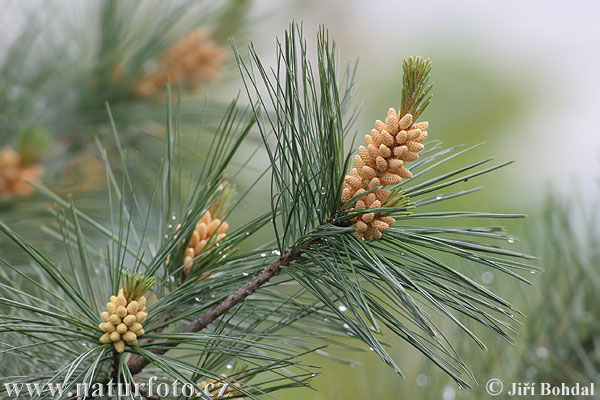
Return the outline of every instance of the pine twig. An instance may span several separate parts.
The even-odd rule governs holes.
[[[294,252],[286,251],[281,258],[272,263],[255,276],[235,292],[231,294],[214,308],[210,310],[181,330],[180,333],[191,333],[201,331],[221,316],[225,314],[235,306],[242,302],[259,288],[275,276],[279,275],[282,266],[287,266],[292,261],[300,256],[300,252],[308,247],[308,243],[303,246],[298,248]],[[134,355],[128,360],[127,365],[132,375],[139,374],[151,361],[140,355]],[[174,347],[178,344],[170,344],[163,348],[155,351],[156,354],[163,354],[167,352],[170,347]]]

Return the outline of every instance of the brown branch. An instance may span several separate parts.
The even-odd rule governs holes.
[[[184,328],[179,332],[186,333],[197,332],[205,328],[236,305],[242,302],[264,284],[281,272],[281,267],[288,265],[293,260],[299,257],[301,250],[308,248],[308,244],[296,249],[294,253],[286,251],[282,257],[267,267],[241,287],[235,292],[231,294],[220,303]],[[132,376],[143,370],[151,361],[140,355],[132,355],[127,364]],[[168,344],[163,348],[154,351],[155,354],[165,354],[169,349],[169,347],[174,347],[178,344]]]

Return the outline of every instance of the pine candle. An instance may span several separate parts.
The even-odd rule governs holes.
[[[343,205],[355,196],[378,187],[398,184],[405,178],[411,178],[412,174],[404,165],[408,162],[416,160],[420,151],[425,147],[421,142],[427,137],[428,122],[413,122],[413,116],[408,113],[401,117],[391,107],[384,122],[377,120],[371,134],[365,136],[366,147],[361,145],[358,150],[359,154],[354,156],[355,166],[345,178],[343,186],[342,203]],[[356,228],[355,236],[368,240],[381,238],[381,232],[387,230],[395,221],[393,217],[382,215],[378,213],[371,212],[362,214],[351,220]],[[366,209],[383,207],[391,192],[385,189],[378,189],[373,192],[358,198],[354,205],[350,205],[347,209]]]
[[[128,301],[121,288],[117,296],[111,296],[110,300],[107,304],[106,311],[102,313],[103,323],[99,324],[100,331],[106,332],[100,338],[100,343],[113,343],[115,349],[118,353],[122,353],[127,345],[134,346],[138,344],[138,338],[144,334],[143,324],[146,319],[146,299],[144,296]]]

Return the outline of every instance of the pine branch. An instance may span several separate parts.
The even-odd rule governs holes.
[[[307,248],[308,244],[293,251],[288,251],[279,259],[272,263],[235,292],[230,295],[215,307],[207,312],[184,328],[178,332],[183,333],[192,333],[200,331],[204,329],[218,318],[224,315],[232,309],[236,305],[241,303],[263,285],[268,282],[274,277],[280,274],[282,266],[286,266],[299,257],[302,250]],[[142,355],[133,355],[128,361],[127,365],[132,375],[136,375],[151,362]],[[169,349],[169,347],[176,347],[176,343],[155,351],[156,354],[165,354]]]

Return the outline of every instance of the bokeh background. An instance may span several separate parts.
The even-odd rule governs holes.
[[[319,24],[325,24],[337,44],[343,61],[359,58],[356,100],[363,108],[355,129],[359,135],[369,131],[375,120],[384,118],[387,108],[400,106],[401,59],[412,54],[430,58],[433,64],[434,100],[422,117],[430,122],[429,134],[448,145],[485,143],[470,156],[474,160],[493,155],[500,161],[513,160],[517,163],[478,180],[487,189],[452,203],[448,208],[529,214],[528,220],[509,223],[509,227],[521,240],[514,246],[538,256],[544,273],[528,277],[535,285],[518,284],[495,273],[466,269],[473,277],[515,303],[523,313],[514,344],[504,343],[487,332],[479,331],[489,348],[486,353],[450,326],[447,333],[471,366],[480,385],[470,390],[459,390],[449,378],[399,340],[390,338],[393,354],[404,368],[405,378],[398,376],[367,350],[350,356],[360,361],[354,365],[326,362],[312,389],[277,393],[280,399],[422,399],[487,398],[484,387],[486,380],[497,377],[505,382],[600,382],[600,329],[597,321],[600,257],[596,247],[600,234],[597,206],[600,169],[600,134],[596,118],[600,100],[600,26],[596,21],[600,5],[590,1],[532,1],[522,2],[350,0],[309,0],[287,1],[257,0],[235,2],[220,22],[200,18],[204,11],[180,16],[186,23],[174,24],[173,39],[200,24],[222,36],[214,38],[225,55],[216,78],[183,92],[184,113],[190,130],[201,127],[211,130],[211,112],[240,91],[241,85],[225,36],[233,35],[240,47],[252,39],[266,65],[274,59],[274,40],[292,20],[302,22],[309,41],[315,38]],[[158,156],[151,143],[158,142],[164,118],[164,100],[95,89],[88,79],[98,59],[111,61],[105,71],[118,71],[119,58],[89,53],[85,64],[76,55],[99,36],[77,37],[73,32],[95,17],[93,7],[72,1],[8,3],[0,16],[1,54],[4,60],[14,56],[9,45],[26,33],[36,31],[33,44],[49,32],[65,53],[66,63],[48,66],[21,106],[23,87],[37,81],[33,78],[20,85],[11,85],[18,73],[8,68],[0,70],[0,95],[2,99],[0,145],[16,146],[24,127],[40,125],[52,138],[53,148],[41,161],[57,175],[47,179],[61,189],[73,180],[94,181],[94,170],[82,178],[71,178],[64,172],[82,171],[66,162],[55,162],[87,133],[89,137],[76,146],[79,155],[71,162],[94,162],[89,147],[93,145],[92,136],[105,134],[110,125],[103,104],[107,99],[116,110],[116,123],[134,132],[126,141],[132,148]],[[146,18],[131,20],[120,14],[121,24],[141,33],[162,25],[147,22],[164,17],[149,11],[159,3],[138,2],[149,6]],[[47,94],[57,92],[51,75],[77,74],[72,87],[60,87],[61,113],[58,117]],[[138,81],[158,68],[143,61],[140,72],[107,82],[118,87],[126,82],[134,89]],[[41,53],[24,48],[22,65],[47,62]],[[258,194],[250,200],[247,210],[258,213],[265,200]],[[91,115],[90,119],[79,121],[74,132],[64,126],[65,119]],[[21,207],[24,202],[13,200],[2,203],[5,210]],[[124,58],[132,46],[122,46],[119,55]],[[98,100],[78,107],[89,95]],[[77,94],[82,85],[88,87],[87,93]],[[307,360],[323,364],[316,356]],[[209,118],[198,117],[203,110]],[[101,25],[88,28],[101,31]]]

